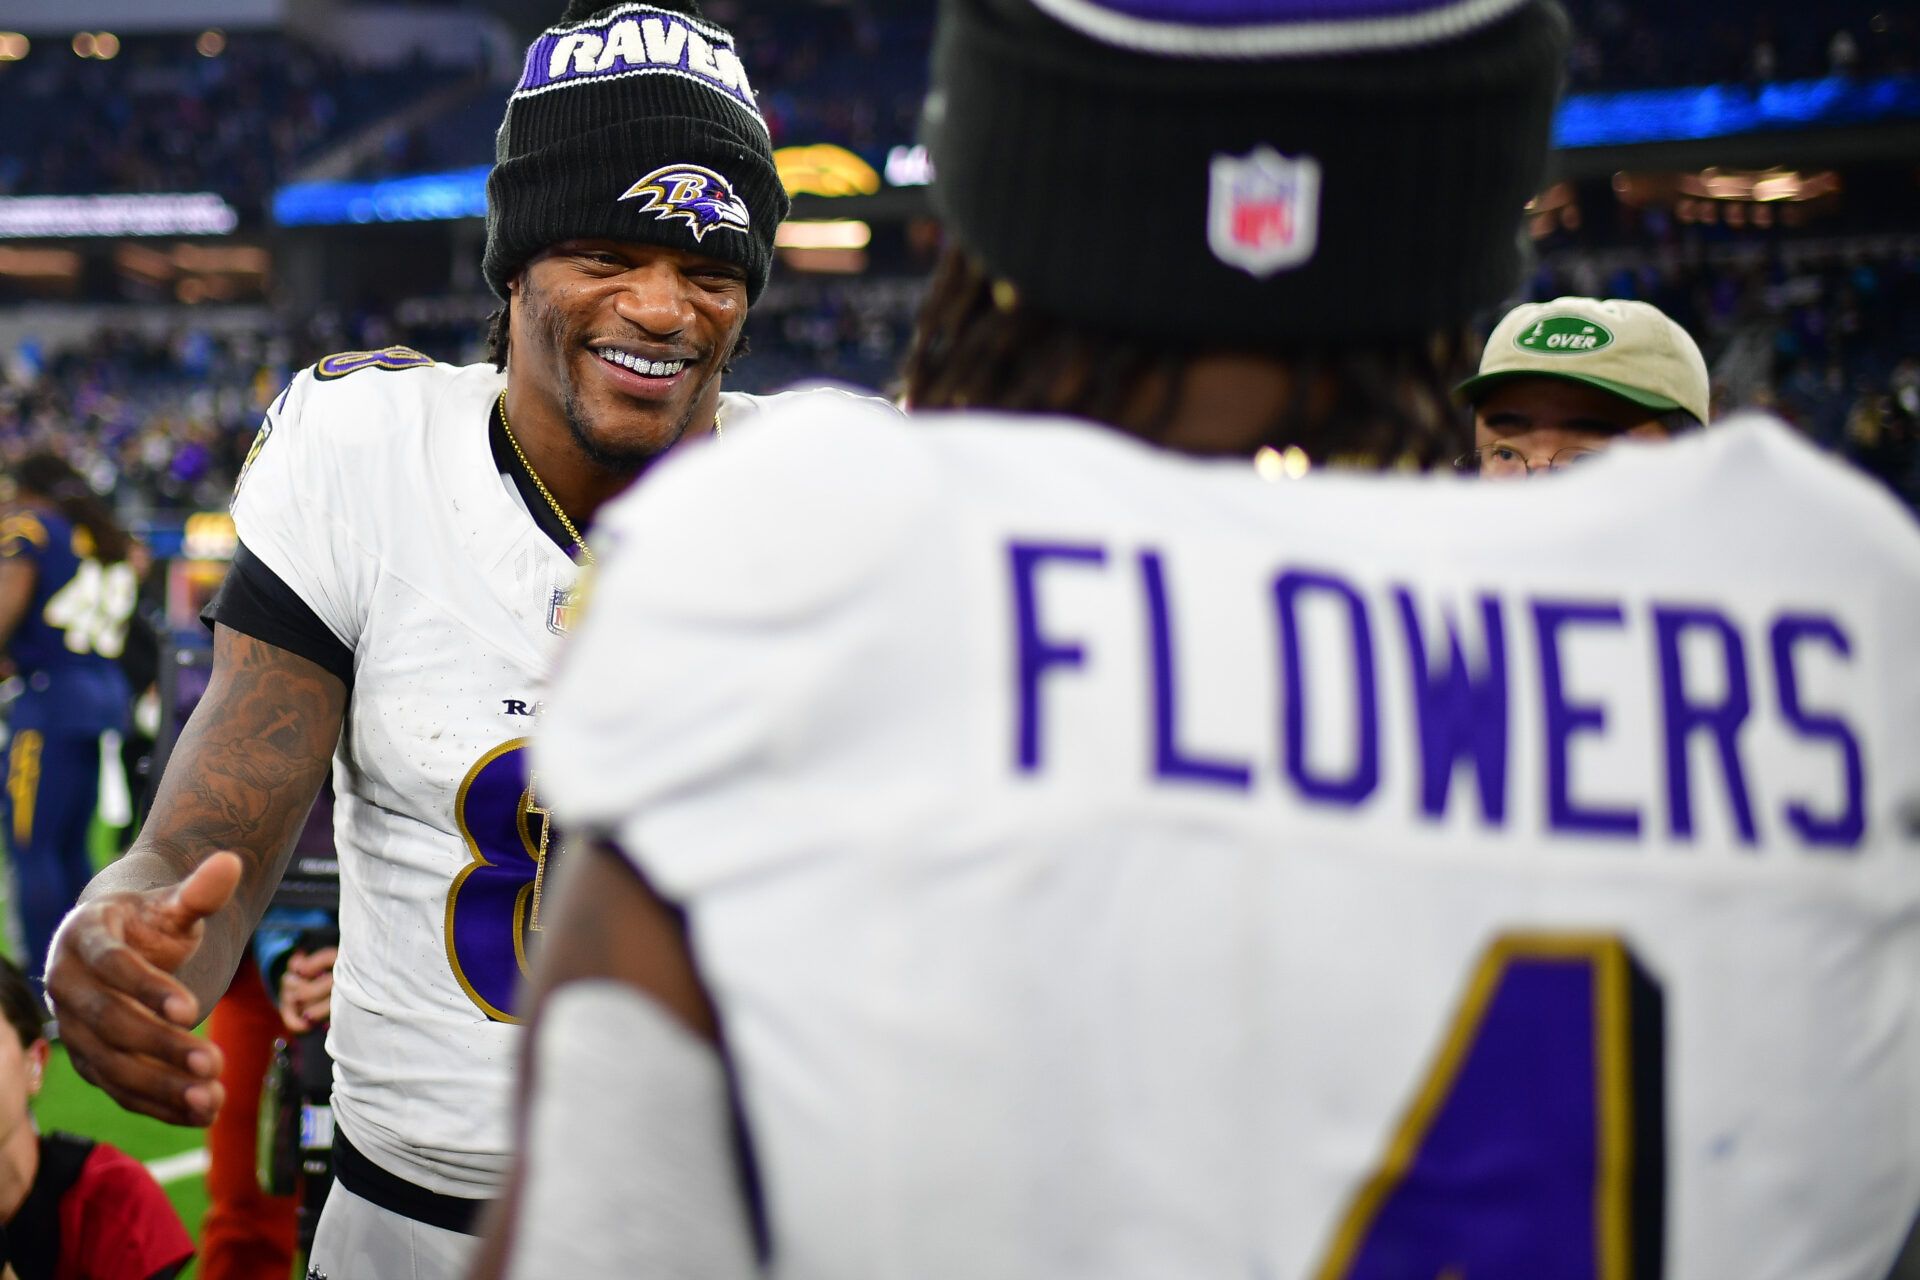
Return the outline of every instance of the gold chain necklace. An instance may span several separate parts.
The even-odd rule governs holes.
[[[595,558],[576,527],[546,486],[524,452],[510,426],[506,408],[506,393],[503,389],[497,400],[498,416],[515,454],[535,486],[574,544],[586,564],[594,565]]]
[[[521,447],[510,425],[506,408],[506,393],[503,389],[496,402],[499,419],[513,451],[537,489],[574,544],[586,564],[594,565],[595,558],[578,530],[544,483]],[[716,407],[713,428],[716,438],[722,434],[721,415]]]

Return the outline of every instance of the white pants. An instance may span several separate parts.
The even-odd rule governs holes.
[[[309,1261],[308,1280],[461,1280],[478,1245],[477,1238],[416,1221],[391,1212],[358,1197],[336,1182],[330,1190],[317,1229]]]

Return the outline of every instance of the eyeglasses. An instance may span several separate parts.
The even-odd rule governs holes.
[[[1487,478],[1527,478],[1539,471],[1558,471],[1590,460],[1601,451],[1592,447],[1576,445],[1563,447],[1544,460],[1532,460],[1516,448],[1506,445],[1494,445],[1459,456],[1452,464],[1456,473]]]

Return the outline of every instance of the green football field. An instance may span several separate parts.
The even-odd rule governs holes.
[[[56,1045],[34,1110],[41,1130],[63,1130],[110,1143],[147,1164],[160,1180],[196,1243],[207,1204],[205,1181],[205,1134],[202,1130],[176,1127],[126,1112],[97,1089],[83,1081],[71,1067],[64,1048]],[[94,830],[93,851],[96,865],[103,865],[113,856],[112,832],[98,827]],[[11,936],[4,939],[10,953],[14,947]],[[198,1268],[190,1267],[183,1275],[194,1276]]]

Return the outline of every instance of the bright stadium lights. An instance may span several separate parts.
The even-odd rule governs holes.
[[[485,181],[491,166],[482,165],[463,170],[367,182],[318,182],[291,184],[278,190],[273,197],[274,221],[283,226],[422,221],[485,217],[486,209]]]
[[[861,274],[868,264],[864,250],[872,240],[871,228],[865,222],[853,220],[826,220],[822,221],[789,221],[782,223],[776,231],[775,243],[787,268],[802,272],[834,274]]]
[[[72,50],[77,57],[108,61],[118,55],[121,46],[118,37],[110,32],[83,32],[75,33],[71,42]]]
[[[239,275],[264,275],[269,268],[270,258],[266,250],[253,246],[209,246],[182,244],[174,248],[171,254],[172,264],[181,272]]]
[[[153,249],[135,244],[128,243],[117,246],[114,256],[116,265],[122,274],[148,284],[159,284],[172,280],[175,273],[168,255]]]
[[[784,221],[776,231],[775,244],[779,247],[793,249],[825,249],[852,250],[865,248],[871,241],[871,229],[867,223],[855,220],[832,220],[828,221]]]
[[[1831,125],[1856,125],[1920,118],[1920,78],[1907,74],[1859,78],[1837,76],[1762,84],[1756,89],[1731,84],[1577,94],[1567,98],[1556,115],[1553,140],[1560,149],[1694,140]]]
[[[1262,446],[1257,452],[1254,459],[1255,471],[1263,480],[1272,481],[1296,479],[1304,477],[1312,467],[1309,455],[1297,445],[1290,445],[1283,452],[1270,446]]]
[[[55,249],[31,249],[0,246],[0,276],[49,279],[71,279],[77,277],[81,266],[80,255],[74,251]]]
[[[881,177],[865,160],[847,149],[831,144],[783,147],[773,152],[777,170],[788,195],[809,194],[830,197],[875,194],[881,187]]]
[[[922,186],[931,184],[934,174],[931,158],[925,145],[908,145],[895,146],[890,149],[885,164],[885,174],[888,184],[897,187]]]
[[[216,193],[0,197],[0,239],[148,235],[227,235],[238,226],[238,213]]]
[[[232,559],[238,547],[237,531],[231,515],[223,510],[191,514],[184,521],[182,555],[189,559],[227,561]]]
[[[202,57],[213,58],[220,56],[225,50],[227,42],[224,33],[217,29],[208,29],[200,34],[196,41],[196,50]]]
[[[1783,167],[1757,170],[1712,167],[1693,172],[1647,171],[1619,171],[1612,176],[1612,191],[1622,205],[1632,208],[1671,209],[1676,220],[1685,224],[1800,227],[1840,211],[1846,194],[1840,173],[1832,170],[1800,170]]]
[[[30,48],[30,43],[27,37],[17,32],[0,32],[0,62],[21,60],[25,58]]]

